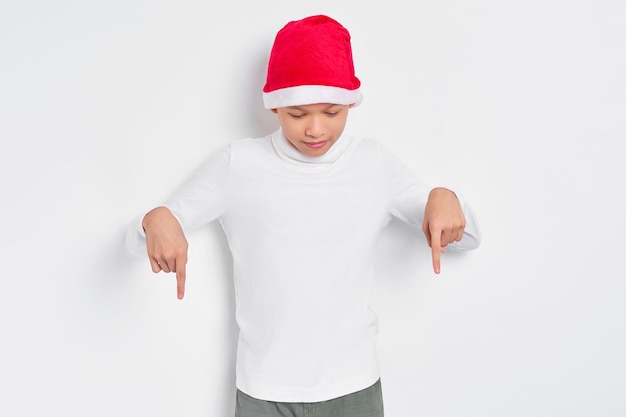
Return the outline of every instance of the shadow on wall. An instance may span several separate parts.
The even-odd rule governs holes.
[[[381,235],[377,243],[376,254],[377,271],[384,271],[384,276],[378,276],[385,281],[385,285],[401,286],[416,279],[436,276],[432,270],[432,252],[420,227],[409,225],[397,219],[392,219]],[[462,264],[467,253],[460,251],[449,250],[441,256],[442,270],[442,275],[445,275],[448,269]]]
[[[246,137],[259,137],[264,136],[278,129],[279,125],[276,115],[269,110],[264,108],[262,90],[265,83],[269,53],[271,45],[252,44],[250,52],[244,58],[244,63],[237,71],[233,71],[230,82],[233,95],[230,107],[233,115],[244,113],[244,118],[233,117],[229,118],[229,122],[235,122],[238,124],[227,127],[234,132],[239,132]]]
[[[100,248],[92,250],[93,275],[84,281],[84,288],[80,291],[82,310],[89,313],[83,318],[74,322],[88,333],[97,327],[103,338],[116,338],[121,345],[150,346],[150,338],[172,337],[162,334],[177,321],[182,325],[177,330],[183,339],[204,331],[218,333],[205,336],[213,340],[219,340],[222,347],[215,350],[226,352],[227,356],[219,360],[226,366],[219,368],[227,374],[221,375],[222,381],[233,381],[238,330],[235,320],[235,306],[232,259],[226,238],[218,222],[214,222],[187,235],[194,264],[188,268],[188,294],[184,301],[177,300],[175,294],[175,274],[153,274],[147,256],[137,256],[129,253],[124,240],[129,224],[106,236],[99,242]],[[209,245],[211,251],[205,258],[197,255]],[[206,270],[220,272],[206,277]],[[207,299],[219,299],[219,303],[207,302]],[[190,283],[194,287],[189,291]]]

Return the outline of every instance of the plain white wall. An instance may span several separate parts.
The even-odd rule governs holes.
[[[380,350],[387,415],[391,417],[514,416],[626,416],[626,315],[623,261],[625,220],[623,142],[626,137],[626,5],[619,0],[446,1],[442,2],[280,1],[213,3],[197,0],[1,1],[0,6],[0,90],[2,285],[0,308],[0,414],[4,416],[233,416],[235,330],[230,258],[221,230],[214,224],[189,236],[191,246],[186,299],[177,301],[173,276],[153,275],[146,260],[129,256],[123,249],[123,234],[131,219],[160,202],[193,171],[201,160],[233,138],[264,135],[277,127],[273,115],[262,109],[261,91],[267,56],[274,34],[286,21],[322,12],[335,17],[351,30],[357,73],[363,83],[364,103],[352,112],[347,132],[381,139],[429,184],[449,186],[468,197],[483,227],[483,245],[473,253],[444,255],[441,277],[431,272],[429,251],[419,231],[393,222],[381,238],[376,286],[372,302],[381,319]]]

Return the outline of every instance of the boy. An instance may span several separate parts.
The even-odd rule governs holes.
[[[349,110],[361,102],[360,82],[354,72],[349,33],[339,22],[320,14],[286,24],[276,35],[268,66],[267,82],[263,90],[264,105],[278,116],[281,129],[263,138],[236,140],[209,158],[193,179],[162,205],[148,212],[126,238],[130,249],[146,248],[153,272],[176,272],[178,299],[183,299],[188,247],[184,232],[218,219],[227,237],[233,257],[236,300],[236,318],[240,331],[237,353],[237,417],[305,415],[314,411],[318,416],[379,417],[384,414],[376,354],[377,318],[368,306],[373,274],[372,256],[378,236],[393,216],[411,224],[421,225],[431,247],[434,272],[440,273],[440,255],[446,247],[465,251],[477,247],[481,236],[468,208],[452,191],[442,188],[429,189],[375,140],[342,136]]]

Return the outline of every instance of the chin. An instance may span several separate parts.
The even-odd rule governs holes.
[[[307,149],[301,150],[301,154],[302,153],[307,156],[315,157],[324,155],[330,149],[328,148],[322,148],[324,149],[315,150]]]
[[[299,151],[305,155],[314,157],[317,156],[321,156],[328,152],[332,146],[334,142],[332,141],[328,141],[323,147],[319,148],[313,148],[309,147],[305,144],[300,144],[303,145],[299,147]]]

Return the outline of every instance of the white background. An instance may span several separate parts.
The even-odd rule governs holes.
[[[330,14],[351,30],[357,74],[363,82],[364,103],[351,112],[347,133],[379,138],[430,184],[448,186],[463,194],[474,207],[483,231],[483,245],[473,253],[444,255],[441,276],[432,274],[429,251],[419,231],[393,222],[381,238],[373,305],[380,317],[380,352],[387,415],[391,417],[516,416],[626,416],[626,288],[624,268],[625,222],[623,142],[626,135],[626,4],[620,0],[428,1],[213,2],[194,0],[0,1],[0,155],[2,279],[0,309],[0,416],[233,416],[235,327],[229,251],[217,223],[190,235],[187,298],[177,301],[173,276],[153,275],[146,260],[125,253],[122,236],[134,217],[162,201],[212,152],[235,138],[266,135],[277,126],[275,116],[262,108],[261,94],[267,57],[276,31],[287,21],[318,13]]]

